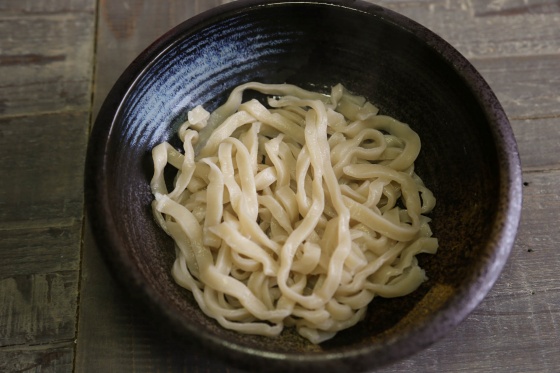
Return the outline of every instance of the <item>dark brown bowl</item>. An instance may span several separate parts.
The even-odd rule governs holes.
[[[88,147],[85,190],[89,219],[96,239],[115,274],[134,293],[141,296],[157,317],[182,335],[194,339],[222,357],[245,367],[274,369],[282,371],[314,369],[325,371],[358,371],[371,369],[410,355],[443,337],[478,305],[496,281],[514,242],[521,209],[521,173],[517,148],[507,117],[489,86],[466,59],[441,38],[420,25],[391,11],[363,1],[238,1],[209,11],[180,24],[156,41],[128,67],[109,94],[97,118]],[[414,293],[399,299],[373,299],[365,321],[316,347],[289,331],[276,338],[243,335],[224,329],[201,312],[189,292],[176,285],[169,273],[174,257],[173,243],[153,221],[150,209],[151,148],[166,139],[177,145],[176,131],[189,109],[201,103],[211,111],[223,102],[233,87],[250,80],[271,83],[289,82],[312,90],[327,91],[338,82],[380,106],[381,112],[407,122],[420,135],[423,145],[416,169],[437,198],[437,206],[431,215],[434,233],[441,246],[436,256],[419,258],[430,279]]]

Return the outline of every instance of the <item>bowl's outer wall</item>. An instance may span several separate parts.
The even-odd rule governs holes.
[[[279,363],[301,367],[314,360],[317,352],[326,352],[332,371],[341,368],[337,363],[352,364],[357,369],[383,364],[413,352],[433,341],[463,318],[471,310],[457,311],[453,306],[458,294],[471,294],[475,288],[481,298],[489,286],[480,285],[481,280],[492,284],[498,273],[487,273],[489,266],[499,273],[510,247],[495,248],[496,244],[503,244],[496,235],[496,221],[502,221],[510,183],[517,183],[503,167],[519,167],[515,163],[504,166],[505,150],[515,152],[515,142],[510,139],[504,146],[501,136],[510,136],[503,112],[498,114],[506,128],[504,133],[491,128],[489,121],[496,119],[485,109],[502,110],[492,93],[470,65],[450,47],[428,31],[401,16],[370,4],[346,1],[336,5],[315,4],[251,6],[240,11],[242,4],[225,8],[230,13],[217,16],[217,12],[191,20],[168,33],[135,61],[115,86],[101,110],[94,128],[88,153],[86,189],[90,216],[99,245],[110,259],[110,263],[135,290],[148,297],[152,306],[178,326],[189,330],[209,346],[221,346],[221,352],[230,357],[249,354],[258,362],[266,362],[266,355]],[[174,257],[173,243],[154,222],[150,208],[151,149],[163,140],[179,146],[175,133],[189,110],[200,103],[211,111],[224,101],[231,89],[247,80],[271,83],[291,83],[313,90],[329,92],[331,86],[340,82],[355,93],[365,96],[385,113],[409,124],[420,136],[423,146],[417,165],[418,173],[437,198],[437,207],[431,215],[434,234],[440,241],[440,250],[436,256],[420,258],[430,280],[413,295],[399,299],[376,299],[372,304],[366,321],[319,347],[309,345],[291,333],[276,339],[242,335],[224,329],[202,314],[189,292],[176,285],[169,274]],[[434,327],[426,323],[438,315],[441,325]],[[470,77],[460,77],[456,72],[466,68]],[[480,97],[476,89],[486,90],[483,101]],[[462,301],[470,309],[477,304]],[[359,10],[340,5],[354,4]]]

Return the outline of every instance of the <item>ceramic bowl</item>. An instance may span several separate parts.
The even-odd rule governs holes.
[[[514,242],[521,210],[521,172],[516,144],[507,117],[491,89],[475,69],[460,53],[428,29],[395,12],[361,1],[310,0],[306,1],[240,1],[221,6],[186,21],[159,38],[126,69],[104,102],[93,128],[88,149],[85,189],[89,221],[98,244],[118,279],[134,293],[140,296],[157,320],[230,362],[243,367],[283,371],[319,369],[323,372],[370,370],[408,356],[438,340],[463,320],[482,300],[499,276]],[[169,272],[174,258],[173,242],[155,223],[149,207],[153,197],[148,184],[152,174],[151,149],[166,139],[177,146],[176,130],[190,109],[201,104],[210,111],[220,105],[235,86],[248,81],[295,84],[308,89],[326,92],[339,82],[377,105],[381,112],[409,124],[420,136],[423,145],[416,169],[438,200],[431,217],[434,235],[441,245],[437,255],[419,258],[430,279],[409,296],[391,299],[374,298],[364,321],[320,345],[313,345],[289,330],[277,338],[244,335],[225,329],[202,313],[189,292],[175,284]]]

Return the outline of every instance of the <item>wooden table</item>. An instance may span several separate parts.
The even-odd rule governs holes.
[[[0,372],[235,372],[195,346],[177,348],[165,334],[151,325],[148,317],[113,280],[101,259],[84,222],[83,169],[89,129],[108,90],[127,64],[155,38],[184,19],[226,1],[62,0],[0,0]],[[377,2],[417,20],[446,39],[473,63],[492,86],[510,118],[520,148],[524,182],[523,214],[517,241],[509,261],[497,284],[479,307],[446,338],[417,355],[380,370],[386,372],[560,372],[560,160],[560,0],[387,0]]]

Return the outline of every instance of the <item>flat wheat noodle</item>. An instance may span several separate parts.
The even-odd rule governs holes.
[[[153,148],[154,174],[150,185],[155,198],[152,205],[155,220],[176,242],[176,260],[171,270],[176,283],[190,290],[204,313],[218,321],[223,327],[245,333],[277,337],[285,327],[295,327],[300,335],[314,343],[321,343],[362,320],[374,296],[393,297],[404,296],[415,290],[427,278],[415,257],[421,253],[435,254],[438,248],[426,215],[435,207],[435,198],[413,169],[420,150],[420,138],[409,126],[387,116],[378,115],[378,109],[362,97],[350,94],[341,84],[333,87],[329,96],[285,84],[246,83],[234,89],[225,104],[209,115],[201,106],[194,109],[178,132],[184,146],[181,153],[165,142]],[[256,100],[242,102],[245,90],[254,90],[269,96],[267,106]],[[168,192],[163,171],[168,165],[177,170],[172,190]]]

